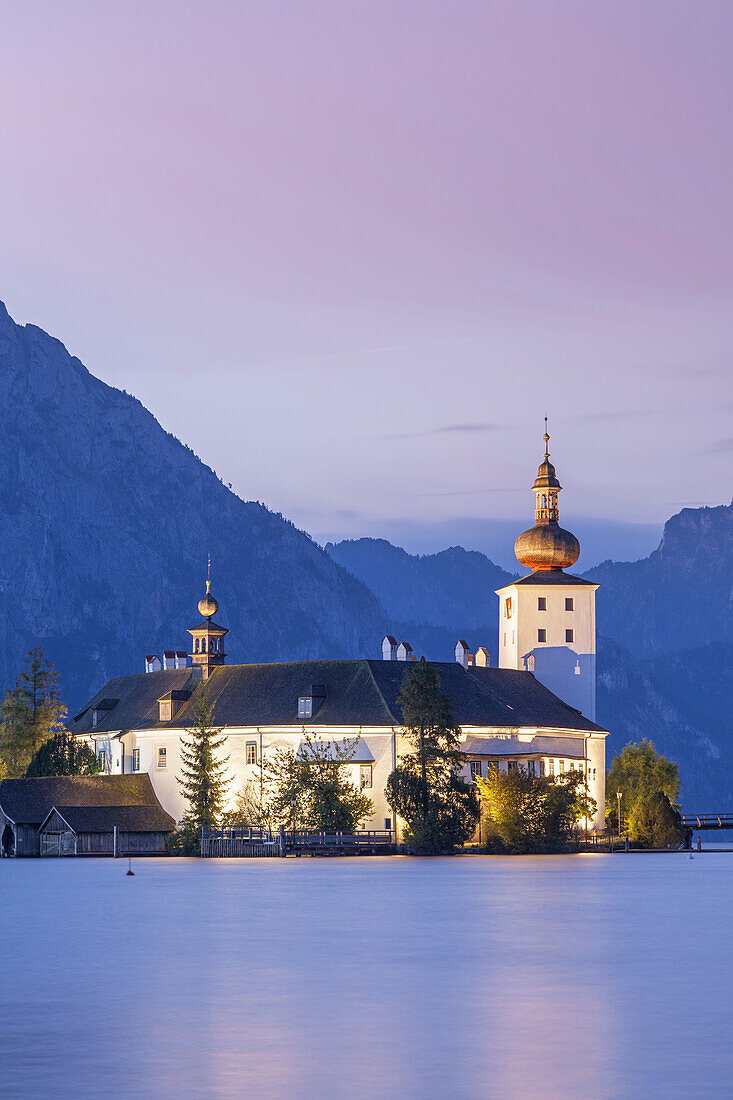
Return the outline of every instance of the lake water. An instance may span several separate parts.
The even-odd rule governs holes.
[[[381,858],[230,861],[139,859],[125,878],[126,862],[106,860],[7,860],[0,862],[2,958],[0,965],[0,1095],[4,1098],[77,1098],[362,1097],[632,1098],[733,1097],[733,854],[672,854],[543,857]]]

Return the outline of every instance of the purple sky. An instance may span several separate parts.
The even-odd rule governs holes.
[[[733,126],[733,4],[691,0],[515,3],[382,0],[318,2],[35,3],[5,0],[0,47],[0,295],[16,320],[37,323],[56,335],[100,377],[135,394],[245,498],[258,498],[321,537],[384,533],[420,547],[496,518],[529,522],[543,415],[550,415],[553,455],[564,487],[560,515],[655,525],[685,504],[729,502],[732,458]]]

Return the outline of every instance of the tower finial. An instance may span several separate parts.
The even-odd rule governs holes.
[[[549,444],[548,423],[548,418],[545,414],[544,420],[545,424],[545,432],[543,437],[545,444],[545,458],[549,458]]]
[[[206,586],[207,593],[211,592],[210,591],[210,585],[211,557],[209,552],[208,557],[207,577]]]

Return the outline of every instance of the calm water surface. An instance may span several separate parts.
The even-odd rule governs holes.
[[[121,860],[7,860],[0,863],[2,958],[0,966],[0,1096],[10,1098],[407,1097],[576,1098],[733,1096],[733,854],[704,853],[691,860],[682,854],[413,860],[402,858],[228,861],[138,860],[130,879]]]

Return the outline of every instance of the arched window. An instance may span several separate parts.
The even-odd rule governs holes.
[[[542,509],[545,510],[547,506],[547,498],[545,494],[542,494],[541,502]]]

